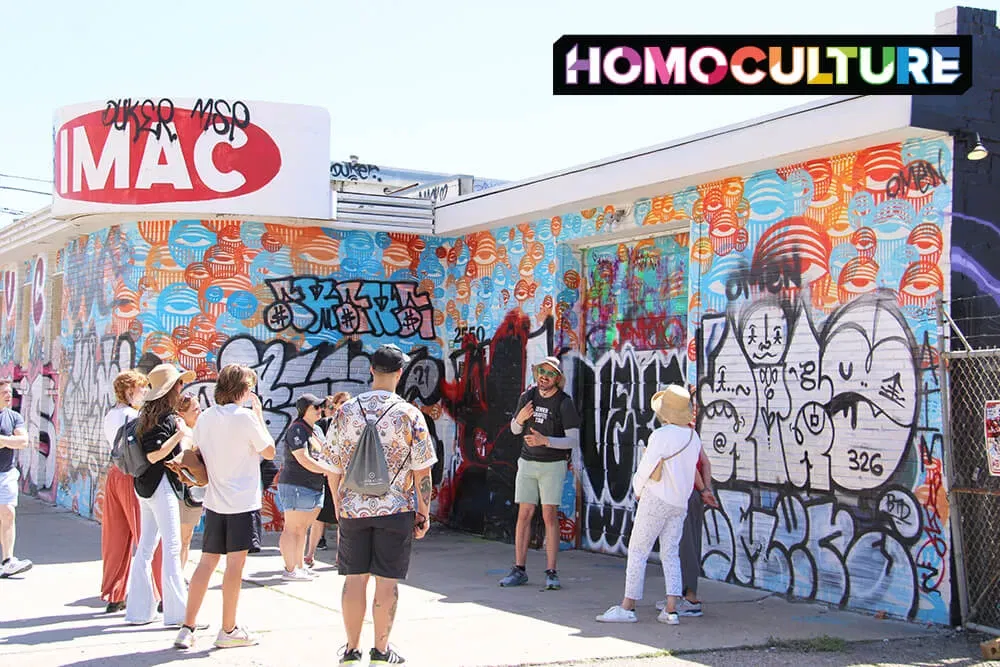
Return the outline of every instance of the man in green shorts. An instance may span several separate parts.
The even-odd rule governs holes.
[[[511,425],[513,435],[524,435],[515,483],[515,502],[520,504],[515,536],[516,561],[510,573],[498,583],[503,587],[518,586],[528,582],[526,562],[532,522],[536,505],[540,503],[545,527],[545,542],[547,562],[546,577],[546,589],[560,589],[556,565],[560,539],[558,512],[569,461],[574,447],[578,444],[581,420],[571,397],[563,390],[565,380],[558,358],[549,356],[532,368],[536,384],[520,396]]]

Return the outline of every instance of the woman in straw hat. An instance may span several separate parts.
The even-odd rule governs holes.
[[[126,613],[126,622],[139,625],[150,623],[155,619],[157,608],[151,584],[152,562],[157,542],[162,537],[163,549],[162,584],[164,624],[168,626],[181,625],[184,620],[187,591],[181,568],[181,523],[178,499],[183,498],[184,486],[168,463],[181,454],[181,443],[184,433],[179,426],[183,421],[176,411],[184,384],[194,380],[195,372],[179,370],[171,364],[159,364],[147,376],[151,385],[138,419],[136,434],[150,463],[149,468],[134,480],[134,487],[139,499],[141,514],[140,540],[132,564]]]
[[[696,466],[701,450],[701,442],[697,433],[689,425],[692,420],[691,396],[683,386],[672,385],[665,390],[655,393],[651,401],[652,408],[663,425],[649,436],[647,446],[633,478],[633,488],[638,504],[629,544],[624,597],[620,605],[613,606],[595,619],[599,622],[636,622],[635,602],[642,599],[646,564],[656,539],[660,539],[660,558],[665,577],[667,600],[665,608],[656,619],[660,622],[673,625],[679,624],[677,605],[682,592],[682,576],[678,549],[688,505],[688,497],[693,486]]]

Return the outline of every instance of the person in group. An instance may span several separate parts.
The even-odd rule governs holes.
[[[382,345],[370,357],[372,379],[371,390],[345,403],[335,418],[336,437],[333,447],[333,474],[330,478],[331,492],[336,501],[339,532],[338,572],[346,577],[342,595],[343,620],[348,640],[340,659],[340,665],[357,665],[361,663],[360,637],[367,606],[367,586],[370,575],[375,577],[373,616],[375,637],[369,656],[371,665],[405,664],[405,660],[388,643],[398,603],[398,581],[407,577],[413,539],[422,539],[429,529],[429,511],[432,488],[431,469],[438,459],[423,413],[395,392],[409,358],[396,345]],[[351,462],[368,420],[375,424],[384,451],[390,483],[388,492],[382,496],[363,495],[342,486],[343,477]]]
[[[677,612],[679,616],[699,617],[703,614],[701,602],[697,595],[699,578],[701,573],[702,533],[705,506],[719,508],[712,489],[710,460],[702,447],[696,468],[694,488],[688,500],[688,509],[679,548],[682,577],[682,597],[677,604]],[[690,384],[688,388],[692,398],[692,421],[688,424],[692,428],[696,428],[697,412],[696,388]],[[657,610],[661,611],[666,608],[667,601],[663,600],[656,603]]]
[[[106,613],[115,613],[125,609],[127,589],[131,568],[133,551],[139,540],[141,514],[133,478],[111,463],[106,478],[101,522],[102,570],[101,599],[107,602]],[[138,370],[128,370],[119,374],[113,382],[116,404],[104,417],[104,431],[109,447],[113,448],[117,434],[124,424],[137,418],[149,388],[148,378]],[[157,600],[161,600],[162,542],[156,549],[152,563],[154,594]]]
[[[326,534],[326,527],[337,523],[335,503],[331,493],[328,477],[324,477],[324,501],[321,510],[309,530],[308,546],[304,562],[306,566],[311,568],[314,564],[315,553],[317,549],[323,550],[327,549]],[[320,457],[322,461],[328,462],[332,453],[331,447],[335,433],[333,427],[334,419],[341,406],[352,397],[345,391],[341,391],[328,397],[323,408],[324,416],[317,423],[324,435],[324,448]]]
[[[267,429],[260,400],[254,391],[257,381],[255,370],[245,366],[230,363],[220,371],[214,392],[215,405],[204,411],[198,419],[194,429],[194,442],[201,454],[207,470],[208,482],[203,503],[205,514],[201,559],[192,577],[184,622],[174,642],[175,648],[186,649],[193,646],[198,625],[197,618],[212,576],[222,556],[226,558],[222,587],[222,625],[214,643],[218,649],[258,644],[258,638],[245,627],[237,624],[237,611],[243,570],[253,537],[253,513],[262,507],[261,459],[274,459],[275,443]]]
[[[33,565],[31,560],[17,558],[14,554],[16,535],[16,508],[18,503],[20,472],[14,464],[14,451],[27,447],[29,441],[23,418],[19,413],[11,409],[13,398],[12,381],[8,378],[0,378],[0,549],[2,553],[0,564],[0,578],[6,578],[27,572]]]
[[[259,465],[260,473],[262,497],[267,490],[271,488],[279,473],[279,469],[276,463],[271,459],[262,458]],[[251,554],[257,554],[262,551],[264,534],[262,516],[262,510],[259,509],[252,512],[253,531],[251,545],[249,552]]]
[[[510,572],[498,584],[503,587],[519,586],[528,582],[526,563],[532,523],[536,506],[540,502],[545,527],[546,567],[546,589],[555,590],[561,588],[557,567],[560,537],[558,512],[572,449],[578,445],[581,420],[571,397],[564,391],[565,381],[558,358],[549,356],[532,368],[536,384],[520,395],[510,426],[513,435],[524,435],[516,476],[514,500],[519,506],[515,535],[515,562]]]
[[[284,463],[279,474],[278,489],[279,498],[284,512],[284,527],[278,544],[285,564],[283,579],[291,581],[311,580],[313,576],[305,566],[304,559],[308,529],[315,521],[324,502],[324,487],[327,475],[333,474],[333,468],[319,460],[323,444],[324,436],[317,423],[322,416],[322,409],[327,400],[306,392],[296,402],[297,418],[287,429],[284,439]]]
[[[151,465],[144,473],[134,478],[134,489],[139,498],[141,521],[139,540],[131,568],[125,619],[129,624],[142,625],[153,622],[157,609],[152,584],[152,562],[157,543],[162,535],[163,549],[162,568],[163,618],[165,626],[178,626],[183,622],[187,591],[181,568],[181,533],[178,500],[184,494],[184,486],[173,469],[168,468],[166,464],[181,454],[182,420],[176,411],[184,384],[196,379],[193,371],[181,371],[172,364],[159,364],[148,373],[150,388],[137,420],[136,435]]]
[[[201,413],[201,407],[196,396],[190,393],[183,393],[178,404],[177,411],[183,421],[183,426],[180,427],[183,432],[181,444],[182,449],[181,460],[189,465],[185,466],[180,463],[172,464],[174,471],[180,474],[182,468],[190,474],[191,468],[195,466],[202,467],[199,453],[193,439],[193,430]],[[181,525],[181,568],[186,568],[189,558],[190,544],[203,512],[202,503],[206,488],[190,483],[185,483],[184,496],[178,500]]]
[[[702,604],[698,596],[698,583],[701,572],[701,558],[702,534],[705,506],[719,508],[711,487],[710,466],[707,455],[702,449],[696,466],[694,488],[689,498],[682,536],[679,545],[679,554],[682,577],[682,596],[677,605],[677,613],[681,616],[699,617],[703,615]],[[667,607],[666,599],[656,602],[656,607],[660,612]]]
[[[647,560],[657,539],[660,543],[660,558],[664,574],[667,598],[665,607],[656,620],[671,625],[678,624],[677,604],[682,592],[682,577],[678,550],[697,463],[701,449],[701,441],[695,429],[689,426],[692,416],[689,391],[679,385],[672,385],[665,390],[658,392],[651,399],[652,410],[663,425],[651,434],[632,481],[638,505],[628,547],[624,597],[620,605],[612,606],[595,619],[599,622],[636,622],[635,602],[642,599]]]

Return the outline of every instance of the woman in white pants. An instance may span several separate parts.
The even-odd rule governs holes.
[[[125,621],[130,624],[142,625],[154,622],[157,608],[151,583],[152,561],[157,542],[163,537],[162,570],[163,618],[165,626],[180,626],[184,621],[187,596],[187,589],[181,569],[181,523],[178,499],[183,497],[184,488],[176,473],[166,465],[181,455],[181,440],[184,434],[178,424],[183,422],[176,410],[184,383],[190,382],[196,377],[193,371],[181,372],[171,364],[160,364],[148,374],[150,388],[139,416],[136,433],[151,465],[142,475],[135,477],[134,486],[139,499],[141,514],[140,539],[132,562]]]
[[[656,540],[660,540],[660,557],[666,584],[667,604],[656,620],[671,625],[678,625],[677,602],[682,593],[682,580],[679,553],[679,543],[682,535],[690,491],[693,487],[696,466],[701,450],[701,441],[695,430],[688,425],[693,420],[689,393],[684,387],[673,385],[654,395],[650,405],[663,425],[650,435],[646,448],[633,479],[633,488],[638,505],[628,547],[625,594],[621,604],[613,606],[595,619],[599,622],[636,622],[635,602],[642,599],[647,560]]]

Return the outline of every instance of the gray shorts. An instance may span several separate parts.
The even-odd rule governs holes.
[[[10,470],[5,472],[0,472],[0,505],[17,506],[18,502],[19,484],[20,474],[18,468],[14,467]]]

